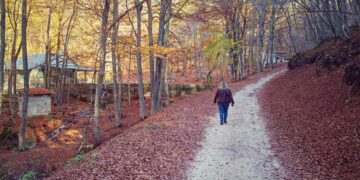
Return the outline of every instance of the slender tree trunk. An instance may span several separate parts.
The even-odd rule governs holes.
[[[1,0],[0,2],[1,8],[1,25],[0,48],[0,114],[1,112],[2,96],[4,89],[4,67],[5,56],[6,44],[6,7],[5,0]]]
[[[118,34],[119,23],[117,23],[113,26],[112,35],[112,39],[111,37],[112,43],[111,51],[112,53],[112,63],[113,79],[113,83],[114,93],[113,91],[114,99],[115,121],[115,127],[119,127],[120,126],[121,114],[121,101],[119,91],[118,79],[117,77],[118,75],[116,62],[118,61],[117,56],[118,52],[117,51],[118,42],[117,38]],[[118,18],[118,9],[119,7],[118,0],[113,0],[113,20],[119,19]]]
[[[55,56],[56,66],[56,86],[56,93],[55,97],[56,101],[57,111],[60,111],[61,95],[61,76],[59,63],[60,53],[61,34],[62,28],[62,21],[63,15],[60,11],[59,13],[58,26],[57,41],[56,58]]]
[[[106,53],[106,45],[108,33],[107,32],[108,19],[110,7],[110,0],[105,0],[104,7],[102,14],[101,38],[100,41],[100,53],[101,57],[100,61],[100,65],[97,82],[96,89],[94,108],[94,120],[95,124],[94,127],[94,131],[95,145],[99,145],[102,141],[101,128],[100,119],[101,121],[100,112],[100,103],[102,91],[103,82],[105,74]]]
[[[60,94],[59,103],[56,105],[60,108],[62,106],[63,102],[63,93],[65,90],[66,80],[71,77],[68,76],[69,72],[70,73],[67,68],[68,64],[68,57],[69,59],[68,50],[68,46],[70,41],[72,30],[74,26],[74,20],[76,13],[76,8],[74,4],[73,9],[73,10],[70,18],[68,22],[66,34],[64,39],[64,43],[63,50],[64,51],[63,56],[62,67],[60,71]],[[71,87],[68,84],[67,88]]]
[[[6,7],[5,0],[1,0],[0,3],[1,14],[1,18],[0,22],[1,26],[0,33],[1,33],[0,38],[0,114],[1,116],[3,99],[5,79],[4,75],[4,64],[5,60],[6,42]]]
[[[15,57],[16,51],[15,53],[16,49],[17,33],[17,26],[15,23],[14,29],[13,40],[11,50],[11,66],[8,81],[8,96],[11,97],[13,93],[13,86],[14,80],[13,82],[14,76],[14,72],[16,75],[16,61]]]
[[[145,2],[147,2],[148,12],[148,27],[149,45],[150,49],[149,52],[149,56],[150,74],[150,80],[152,93],[154,90],[154,86],[153,88],[155,76],[154,61],[154,51],[153,46],[154,48],[153,30],[153,17],[152,6],[152,2],[153,1],[149,0]]]
[[[271,12],[271,16],[270,33],[269,37],[270,49],[270,54],[269,69],[272,70],[273,68],[273,63],[275,48],[274,50],[275,42],[275,36],[276,18],[276,2],[274,0],[272,1]]]
[[[52,14],[52,9],[53,8],[49,7],[48,21],[47,26],[47,40],[45,52],[46,52],[45,57],[45,87],[48,89],[50,89],[50,77],[51,59],[51,41],[50,34]]]
[[[142,5],[141,5],[136,8],[137,16],[137,24],[136,43],[137,51],[136,56],[137,60],[138,78],[138,90],[139,94],[140,110],[140,116],[141,120],[147,119],[146,118],[146,111],[144,93],[143,75],[142,70],[142,61],[141,42],[141,24],[142,22],[141,17]],[[140,4],[140,0],[136,0],[136,4]]]
[[[163,68],[164,68],[162,73],[163,81],[163,88],[165,99],[165,104],[168,105],[170,104],[170,94],[169,90],[168,75],[169,64],[167,61],[163,61]],[[170,22],[168,21],[165,26],[164,44],[164,46],[168,46],[168,40],[170,29]],[[166,18],[166,20],[170,20],[172,11],[171,4],[170,5]],[[162,107],[162,104],[160,104],[160,107]]]
[[[130,108],[131,104],[131,86],[130,82],[131,78],[131,68],[132,52],[132,47],[130,46],[129,56],[128,71],[128,85],[127,83],[128,87],[127,85],[128,95],[128,105]]]
[[[16,85],[17,79],[17,69],[16,62],[22,48],[22,42],[20,42],[20,44],[18,48],[16,48],[16,44],[18,37],[18,26],[16,22],[15,23],[13,27],[13,32],[14,32],[12,45],[11,50],[11,67],[9,76],[8,81],[8,95],[10,99],[10,103],[11,117],[12,120],[15,124],[16,116],[16,109],[17,111],[16,104],[17,100],[16,95],[17,83]]]
[[[253,27],[251,35],[251,39],[250,43],[251,41],[249,56],[249,72],[251,76],[253,72],[253,61],[254,57],[253,59],[254,55],[254,46],[255,30],[257,28]]]
[[[26,136],[27,116],[28,103],[29,95],[29,72],[28,68],[27,49],[27,0],[22,0],[22,36],[21,34],[22,40],[22,47],[23,63],[24,83],[24,88],[22,106],[22,114],[19,133],[20,131],[19,140],[19,149],[22,150],[26,149]]]
[[[263,66],[263,55],[264,39],[265,17],[266,17],[265,12],[265,8],[264,6],[260,6],[259,8],[258,6],[259,20],[259,29],[258,46],[258,62],[259,66],[258,71],[261,72],[262,72],[264,67]]]
[[[164,61],[161,57],[157,57],[156,62],[156,68],[154,89],[152,100],[151,111],[151,115],[153,115],[160,111],[159,103],[161,99],[162,95],[161,95],[163,79],[162,77],[163,61]],[[170,10],[172,2],[172,0],[161,0],[161,6],[159,20],[159,29],[158,34],[159,32],[158,39],[158,46],[165,46],[166,37],[165,36],[167,35],[165,26],[167,25],[165,24],[170,22],[168,20],[166,23],[166,18]]]
[[[288,30],[289,38],[291,42],[294,53],[298,53],[298,49],[297,48],[295,39],[293,34],[293,30],[291,22],[291,16],[289,15],[290,16],[285,17],[288,24]],[[288,13],[290,14],[290,12],[286,12]]]

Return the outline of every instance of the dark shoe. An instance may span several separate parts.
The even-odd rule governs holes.
[[[221,125],[223,125],[222,121],[220,124]]]
[[[227,121],[224,121],[225,124],[227,124]]]

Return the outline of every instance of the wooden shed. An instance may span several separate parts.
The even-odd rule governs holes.
[[[51,93],[52,92],[47,89],[43,88],[30,88],[29,91],[28,110],[27,117],[41,116],[45,116],[50,114],[51,112]],[[21,118],[21,113],[23,101],[23,90],[18,90],[19,96],[19,112],[18,114]]]

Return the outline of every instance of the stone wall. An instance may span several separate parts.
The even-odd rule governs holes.
[[[207,89],[206,85],[192,84],[170,84],[169,86],[170,96],[173,97],[177,97],[182,96],[188,94],[194,94],[203,90]],[[78,84],[78,87],[71,91],[71,95],[81,100],[89,102],[91,98],[90,99],[90,95],[94,96],[95,92],[95,85],[93,84]],[[138,99],[138,85],[134,83],[132,84],[122,84],[122,100],[127,100],[128,98],[128,90],[130,87],[130,91],[131,99]],[[107,94],[107,96],[106,101],[110,103],[113,102],[113,86],[111,85],[106,85],[105,87]],[[145,97],[149,97],[150,99],[151,93],[151,89],[150,84],[146,84],[145,83],[144,88]]]

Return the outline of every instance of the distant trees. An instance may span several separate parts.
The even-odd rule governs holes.
[[[299,5],[299,9],[306,12],[306,13],[303,17],[309,27],[312,36],[315,41],[319,42],[327,38],[331,37],[335,37],[345,39],[349,38],[347,34],[351,27],[360,25],[359,19],[360,17],[359,8],[360,10],[360,4],[358,0],[341,1],[337,0],[306,1],[302,0],[293,0]]]
[[[229,74],[233,81],[242,80],[254,72],[260,72],[267,68],[274,69],[279,54],[295,54],[314,46],[330,37],[346,39],[352,27],[360,24],[360,2],[353,0],[340,1],[334,0],[213,0],[206,1],[174,0],[131,0],[124,1],[112,0],[89,1],[85,0],[67,0],[56,3],[52,1],[30,1],[27,13],[28,18],[33,7],[35,17],[29,23],[28,53],[34,54],[45,53],[45,87],[49,89],[53,88],[56,93],[56,102],[58,110],[62,110],[63,91],[70,88],[66,80],[67,70],[67,60],[72,57],[79,57],[79,64],[84,64],[98,69],[94,78],[97,83],[94,109],[96,143],[101,142],[100,109],[100,97],[104,88],[103,84],[110,82],[113,86],[115,126],[120,126],[121,122],[122,78],[123,70],[129,82],[139,82],[138,90],[140,118],[145,120],[146,116],[145,86],[149,81],[151,92],[151,116],[161,111],[164,103],[169,104],[169,80],[178,78],[186,82],[189,77],[200,81],[206,73],[216,68],[221,69],[221,76]],[[8,75],[7,83],[13,122],[16,120],[17,60],[24,47],[20,12],[22,0],[7,1],[0,0],[1,19],[0,52],[0,93],[5,91],[5,71]],[[51,78],[51,54],[55,54],[55,64],[60,71],[57,76],[55,87],[50,85]],[[9,70],[4,71],[4,59],[9,59]],[[129,101],[132,95],[129,88],[128,93]],[[136,62],[131,60],[133,54],[136,58]],[[100,51],[100,61],[96,60]],[[107,51],[110,58],[107,62]]]

